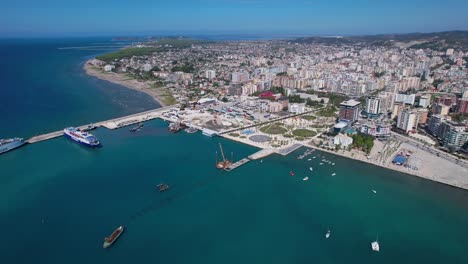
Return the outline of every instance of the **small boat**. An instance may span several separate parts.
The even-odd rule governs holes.
[[[289,174],[290,176],[294,176],[294,172],[292,171],[290,171]]]
[[[328,231],[327,231],[325,236],[328,240],[329,236],[330,238],[331,232],[328,228]]]
[[[320,163],[320,165],[323,165],[323,163]]]
[[[306,177],[303,178],[303,181],[306,181],[310,178],[306,176]]]
[[[334,163],[330,164],[334,166],[336,164]]]
[[[308,168],[310,169],[308,170],[313,171],[313,168],[311,167]]]
[[[376,194],[376,190],[372,190],[373,193]]]
[[[141,130],[141,129],[144,125],[143,123],[139,123],[138,126],[134,127],[130,129],[130,132],[136,132]]]
[[[310,157],[308,160],[309,161],[311,161]]]
[[[117,239],[122,233],[124,231],[124,227],[123,226],[119,226],[109,237],[105,237],[103,245],[103,248],[107,248],[111,246]]]
[[[163,183],[159,184],[156,186],[159,192],[163,192],[169,189],[170,187],[166,184]]]
[[[193,127],[189,127],[184,130],[184,131],[190,134],[193,133],[197,132],[198,130],[198,129]]]
[[[378,252],[380,251],[380,247],[378,242],[377,240],[373,242],[372,241],[371,246],[372,250]]]
[[[311,158],[315,159],[317,157],[314,156]]]
[[[331,177],[332,176],[335,176],[336,174],[337,173],[332,173]]]

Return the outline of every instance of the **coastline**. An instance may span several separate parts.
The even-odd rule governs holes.
[[[405,167],[392,164],[390,160],[401,148],[410,149],[419,155],[418,150],[408,145],[404,145],[399,148],[384,162],[378,162],[375,157],[380,148],[375,146],[371,154],[372,158],[367,158],[363,153],[346,151],[341,150],[337,152],[318,147],[311,143],[301,142],[296,142],[307,148],[313,148],[320,151],[339,156],[357,161],[362,162],[393,171],[398,172],[436,182],[461,189],[468,190],[468,177],[463,178],[461,174],[455,173],[451,175],[446,173],[442,174],[448,171],[446,166],[450,166],[453,171],[455,165],[459,171],[467,172],[464,168],[455,164],[442,164],[448,162],[436,156],[429,158],[431,162],[426,163],[424,168],[417,171],[405,168]],[[226,134],[222,134],[221,137],[235,141],[244,144],[256,147],[260,149],[267,149],[271,150],[275,153],[281,155],[277,149],[268,148],[266,144],[251,142],[247,139],[243,139]]]
[[[154,101],[155,101],[161,105],[161,107],[170,106],[164,102],[163,96],[157,90],[152,88],[145,82],[139,81],[135,79],[129,78],[121,74],[116,73],[112,72],[104,72],[100,70],[95,68],[90,62],[92,60],[86,60],[83,67],[87,75],[116,84],[118,84],[130,89],[142,92],[152,97]]]

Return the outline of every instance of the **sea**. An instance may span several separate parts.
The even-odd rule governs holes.
[[[230,172],[219,171],[215,168],[220,142],[227,157],[238,161],[256,152],[256,148],[221,138],[181,132],[171,135],[164,120],[154,120],[145,123],[140,132],[130,133],[129,127],[116,130],[99,128],[92,132],[103,143],[100,149],[86,148],[62,137],[40,143],[28,145],[0,156],[0,263],[10,264],[25,263],[205,263],[459,263],[468,263],[468,192],[463,190],[326,153],[316,151],[301,161],[295,157],[306,150],[300,149],[287,156],[274,155],[250,162]],[[103,38],[72,39],[0,39],[0,138],[19,136],[25,138],[75,125],[85,124],[159,107],[149,96],[86,75],[82,68],[84,61],[99,54],[114,50],[128,44]],[[103,238],[109,236],[121,224],[126,230],[111,248],[102,249]],[[170,189],[160,193],[155,186],[161,183],[169,184]],[[380,252],[372,252],[370,243],[379,240]],[[329,239],[324,238],[328,229],[332,232]]]

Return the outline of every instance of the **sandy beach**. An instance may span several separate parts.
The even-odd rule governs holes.
[[[163,107],[169,105],[165,103],[164,98],[165,90],[158,88],[152,88],[149,83],[130,78],[125,75],[112,72],[105,72],[97,68],[89,62],[92,60],[84,62],[84,69],[88,75],[104,80],[127,87],[127,88],[131,89],[145,93],[149,95],[157,102]]]

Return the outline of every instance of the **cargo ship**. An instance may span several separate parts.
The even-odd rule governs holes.
[[[12,138],[10,139],[0,139],[0,154],[2,154],[9,151],[20,147],[24,145],[25,143],[22,138]]]
[[[64,129],[64,135],[74,141],[80,144],[90,147],[99,147],[100,143],[97,138],[93,135],[87,132],[81,130],[78,128],[70,127]]]
[[[104,239],[103,248],[107,248],[111,246],[118,238],[123,232],[124,231],[124,227],[123,226],[119,226],[109,237],[105,237]]]

